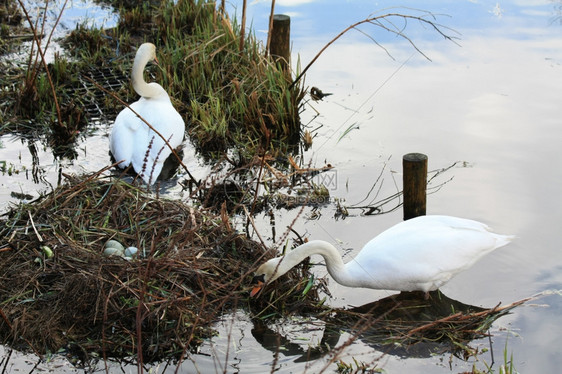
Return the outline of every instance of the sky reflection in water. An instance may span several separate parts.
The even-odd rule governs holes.
[[[401,184],[401,158],[404,153],[419,152],[429,154],[429,169],[445,167],[456,161],[465,161],[468,167],[454,169],[448,174],[455,178],[436,194],[429,196],[428,213],[464,216],[486,222],[498,232],[515,234],[518,238],[513,244],[488,256],[442,288],[446,295],[474,305],[492,306],[500,302],[507,303],[550,289],[562,289],[562,255],[557,234],[562,217],[562,170],[556,161],[562,135],[560,99],[562,95],[562,27],[560,23],[561,2],[543,1],[434,1],[425,3],[401,2],[406,6],[430,11],[437,16],[436,22],[459,32],[459,46],[446,41],[432,30],[410,21],[405,32],[432,61],[428,61],[404,41],[379,29],[361,27],[393,54],[394,60],[361,33],[352,32],[333,44],[316,62],[306,76],[306,86],[316,86],[334,95],[312,105],[321,115],[313,120],[314,110],[303,113],[303,122],[316,129],[320,125],[313,149],[308,155],[319,165],[326,161],[336,166],[339,186],[330,193],[352,204],[365,196],[385,162],[394,173],[386,173],[381,198],[395,191],[393,176]],[[300,57],[301,65],[308,63],[325,44],[342,30],[373,12],[387,13],[391,2],[337,1],[279,2],[275,13],[291,14],[293,63]],[[559,333],[549,327],[562,325],[560,295],[554,294],[539,300],[549,308],[524,307],[499,320],[495,326],[515,331],[521,338],[510,336],[509,341],[519,372],[555,372],[562,363],[562,358],[554,353]],[[379,217],[351,217],[343,221],[332,221],[331,212],[324,210],[325,220],[299,222],[299,229],[314,238],[342,242],[342,248],[354,248],[356,253],[372,236],[401,219],[401,211]],[[386,295],[386,291],[350,290],[330,281],[330,291],[339,298],[335,305],[358,304]],[[254,2],[249,9],[256,30],[266,30],[269,2]],[[383,366],[389,370],[420,365],[427,369],[426,363],[389,361]],[[496,352],[500,355],[505,339],[496,329]],[[351,126],[359,127],[338,141],[345,130]],[[420,14],[402,7],[391,12]]]

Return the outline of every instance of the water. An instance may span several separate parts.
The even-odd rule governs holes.
[[[73,0],[67,1],[65,7],[65,0],[56,0],[48,2],[47,10],[45,13],[45,3],[31,0],[24,0],[23,3],[32,19],[39,15],[46,15],[45,29],[47,33],[50,33],[56,23],[60,13],[64,8],[64,12],[53,34],[54,38],[63,37],[69,32],[75,29],[78,25],[83,24],[92,27],[100,28],[101,27],[109,28],[117,26],[118,16],[110,7],[98,4],[92,0]]]
[[[464,303],[487,307],[510,303],[542,292],[547,294],[499,319],[492,328],[496,373],[506,344],[518,372],[556,372],[562,364],[558,346],[562,316],[562,254],[557,234],[562,217],[562,170],[555,158],[562,139],[562,106],[562,27],[559,22],[560,2],[431,1],[425,4],[402,2],[406,6],[426,9],[437,15],[437,21],[459,32],[458,46],[443,39],[432,30],[411,21],[404,31],[432,62],[417,53],[407,42],[373,27],[361,28],[382,43],[395,60],[361,33],[351,32],[332,45],[307,72],[306,84],[334,94],[319,102],[310,102],[302,120],[311,129],[319,129],[306,159],[321,167],[326,162],[335,166],[329,192],[349,206],[363,199],[380,174],[383,181],[379,197],[391,195],[401,183],[401,157],[408,152],[420,152],[429,155],[429,169],[440,169],[461,161],[437,179],[434,184],[447,182],[438,192],[428,196],[428,214],[445,214],[471,218],[487,223],[499,232],[518,236],[512,244],[493,253],[443,287],[443,293]],[[415,12],[407,9],[380,10],[389,7],[391,2],[349,1],[344,5],[336,1],[278,3],[277,12],[292,16],[293,66],[299,56],[303,66],[337,33],[374,12]],[[1,208],[7,208],[12,190],[33,195],[57,182],[59,168],[76,172],[96,170],[108,164],[106,127],[102,126],[97,134],[79,145],[79,157],[75,162],[54,160],[47,150],[37,145],[41,179],[33,180],[30,153],[22,142],[3,136],[0,160],[7,160],[23,172],[2,178],[0,189]],[[222,334],[201,348],[204,353],[181,365],[182,372],[269,372],[275,354],[253,336],[253,322],[242,312],[226,316],[217,327]],[[355,209],[346,220],[334,220],[335,207],[322,208],[320,219],[307,220],[308,210],[298,219],[295,229],[313,238],[342,242],[342,247],[358,249],[377,233],[402,219],[401,210],[379,216],[363,216]],[[346,349],[342,359],[369,362],[381,357],[377,365],[390,373],[405,372],[439,373],[468,371],[473,366],[445,355],[428,358],[403,358],[381,353],[359,340]],[[316,346],[322,334],[322,324],[305,325],[300,321],[288,321],[284,326],[271,326],[298,347],[280,353],[277,363],[280,372],[320,372],[329,358],[323,357],[311,362],[296,362],[308,346]],[[387,296],[389,292],[345,288],[329,280],[333,306],[359,305]],[[269,3],[256,1],[248,7],[255,29],[266,30]],[[297,212],[276,212],[277,231],[281,233]],[[471,343],[474,347],[489,348],[487,339]],[[490,364],[490,354],[479,357]],[[341,335],[339,345],[349,337]],[[483,361],[475,365],[484,371]],[[137,369],[125,366],[126,373]],[[321,266],[318,275],[326,274]]]

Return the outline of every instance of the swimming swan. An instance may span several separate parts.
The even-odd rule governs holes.
[[[143,179],[146,184],[153,184],[160,174],[165,161],[172,152],[162,138],[151,129],[134,113],[128,108],[124,108],[118,115],[113,126],[110,138],[110,151],[116,161],[124,160],[119,165],[120,169],[132,165],[135,171]],[[183,119],[173,106],[168,95],[162,86],[154,82],[146,83],[143,76],[144,69],[149,61],[156,61],[156,47],[150,43],[144,43],[138,49],[134,60],[131,77],[134,90],[141,98],[129,106],[143,118],[166,139],[173,148],[177,148],[183,141],[185,130],[185,125]]]
[[[323,255],[329,273],[335,281],[345,286],[400,291],[420,291],[429,292],[437,289],[446,283],[456,274],[468,268],[486,254],[509,243],[514,237],[491,233],[485,224],[471,220],[448,216],[421,216],[400,223],[383,232],[368,242],[353,260],[344,265],[338,250],[331,244],[320,240],[311,241],[294,249],[283,256],[271,259],[260,266],[255,273],[253,281],[254,286],[250,296],[256,295],[263,285],[280,277],[307,257],[316,254]]]

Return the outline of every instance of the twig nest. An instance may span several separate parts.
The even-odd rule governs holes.
[[[125,250],[122,244],[115,240],[110,240],[105,244],[104,255],[109,257],[114,255],[123,257],[124,256],[124,252]]]
[[[143,362],[159,362],[178,357],[184,352],[184,343],[191,351],[215,334],[214,325],[224,313],[234,309],[244,298],[239,285],[250,273],[254,259],[264,255],[263,246],[228,227],[228,219],[208,210],[191,207],[178,200],[156,199],[126,182],[97,173],[70,180],[31,205],[19,205],[9,214],[0,217],[0,248],[14,248],[0,252],[0,310],[10,319],[10,328],[0,316],[0,342],[8,341],[16,346],[33,347],[42,354],[58,350],[71,344],[82,348],[84,363],[95,357],[130,357],[130,348],[138,344],[135,320],[138,308],[130,303],[143,295],[142,339],[152,343],[142,345]],[[139,243],[151,243],[146,262],[135,259],[144,256],[145,248],[140,247],[130,262],[125,259],[125,247]],[[39,244],[36,232],[29,229],[29,214],[34,217],[36,226],[59,228],[40,232],[44,241]],[[265,312],[280,313],[281,308],[294,310],[286,297]],[[56,300],[52,302],[21,302],[22,295],[33,294],[39,300]],[[100,202],[85,214],[75,214],[90,201]],[[129,237],[131,226],[130,216],[136,217],[135,235]],[[48,244],[53,252],[52,259],[40,248]],[[287,286],[274,289],[278,293],[289,294]],[[66,253],[57,257],[57,247],[50,243],[56,243]],[[30,253],[34,253],[38,263],[30,261]],[[263,298],[263,304],[269,306],[268,298]],[[300,306],[303,300],[295,298]],[[74,228],[87,227],[84,231]],[[288,285],[291,278],[285,276]],[[190,337],[188,346],[185,336]]]

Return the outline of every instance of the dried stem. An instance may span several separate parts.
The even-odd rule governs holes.
[[[269,19],[268,32],[266,44],[265,55],[266,58],[268,55],[271,41],[271,37],[273,26],[273,20],[275,8],[275,0],[272,0],[270,15]]]
[[[241,53],[244,49],[245,35],[246,12],[247,0],[243,0],[242,17],[240,33],[239,50]]]
[[[361,25],[367,23],[380,27],[408,41],[414,48],[418,52],[427,59],[431,61],[428,56],[423,53],[415,44],[412,40],[403,33],[405,26],[402,28],[397,28],[392,22],[388,21],[388,18],[395,17],[401,18],[407,23],[408,20],[416,20],[431,27],[447,40],[454,42],[453,38],[442,31],[443,26],[437,24],[420,16],[407,15],[396,13],[390,13],[382,15],[367,18],[351,25],[341,32],[323,47],[294,80],[290,88],[291,88],[304,76],[306,72],[325,50],[341,37],[349,31],[355,29],[363,33],[363,32],[355,28]],[[383,20],[388,22],[392,27],[387,26],[382,23]],[[374,38],[370,38],[378,45],[381,46]]]

